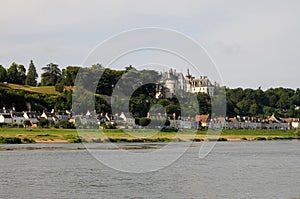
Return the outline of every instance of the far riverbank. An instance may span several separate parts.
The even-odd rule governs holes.
[[[299,132],[294,130],[223,130],[220,136],[207,136],[207,131],[204,130],[196,132],[195,130],[185,130],[177,132],[161,132],[151,129],[135,129],[123,131],[118,129],[106,130],[101,130],[89,129],[77,131],[76,129],[59,129],[51,128],[47,129],[43,128],[0,128],[0,144],[9,144],[32,143],[79,143],[83,141],[92,143],[103,142],[114,142],[118,143],[127,142],[133,143],[138,142],[169,142],[174,141],[183,142],[194,141],[198,142],[203,141],[245,141],[268,140],[285,140],[300,139]]]

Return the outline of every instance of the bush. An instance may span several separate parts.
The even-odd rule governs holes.
[[[178,132],[178,128],[172,127],[163,127],[161,130],[161,132]]]
[[[32,125],[31,121],[29,120],[25,120],[23,123],[26,129],[26,127],[31,127]]]
[[[49,123],[50,124],[49,120],[45,119],[41,119],[38,123],[38,126],[43,127],[41,128],[49,127]]]
[[[71,129],[75,129],[76,128],[74,124],[68,121],[61,120],[63,121],[60,121],[56,124],[53,126],[56,128]]]
[[[117,129],[116,125],[114,122],[113,124],[110,122],[106,123],[104,123],[101,125],[103,128],[104,129]]]
[[[143,118],[139,118],[135,119],[135,124],[145,127],[146,126],[155,127],[170,126],[170,121],[165,119],[154,119],[154,118],[152,119],[144,117]]]
[[[56,83],[55,86],[55,90],[58,92],[63,93],[64,89],[64,84],[62,83]]]
[[[22,142],[25,143],[36,143],[35,140],[28,138],[23,138]]]
[[[0,144],[22,144],[22,140],[20,138],[14,137],[0,137]]]
[[[152,119],[146,118],[140,118],[139,121],[139,125],[142,126],[148,126],[150,124],[151,120]]]

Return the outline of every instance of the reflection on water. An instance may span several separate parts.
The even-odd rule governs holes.
[[[82,144],[43,144],[21,145],[0,145],[2,149],[7,148],[15,150],[0,150],[0,198],[287,198],[300,197],[300,141],[269,141],[267,142],[226,142],[218,143],[212,152],[204,159],[198,159],[200,144],[194,143],[187,153],[172,165],[162,170],[155,172],[143,174],[134,174],[118,172],[103,165],[93,158],[84,148]],[[138,150],[142,152],[149,150],[155,150],[160,144],[119,144],[126,150]],[[94,149],[98,152],[113,153],[117,149],[107,148],[105,144],[95,144]],[[181,147],[181,142],[175,147]]]

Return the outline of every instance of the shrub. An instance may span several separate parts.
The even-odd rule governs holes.
[[[20,138],[14,137],[0,137],[0,144],[22,144],[22,140]]]
[[[43,127],[41,128],[49,127],[49,123],[50,124],[49,120],[45,119],[41,119],[38,123],[38,126]]]
[[[22,142],[25,143],[36,143],[35,140],[28,138],[24,137],[26,138],[23,138]]]
[[[146,118],[140,118],[139,121],[139,125],[144,126],[148,126],[150,124],[151,120],[152,119]]]
[[[141,118],[136,118],[135,120],[135,124],[138,125],[145,127],[145,126],[154,127],[170,126],[170,121],[167,119],[161,119],[151,118],[153,119],[149,118],[143,117]]]
[[[56,125],[55,123],[54,127],[57,128],[71,129],[75,129],[76,128],[74,124],[68,121],[61,120],[63,121],[59,121]]]
[[[163,127],[161,130],[161,132],[178,132],[178,128],[172,127]]]
[[[116,124],[115,123],[107,122],[108,123],[104,123],[101,125],[103,128],[104,129],[117,129]]]
[[[23,123],[26,129],[26,127],[31,127],[32,125],[31,121],[29,120],[25,120]]]

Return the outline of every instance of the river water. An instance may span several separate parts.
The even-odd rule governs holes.
[[[132,198],[234,198],[300,198],[300,141],[258,141],[256,142],[218,142],[210,154],[203,159],[198,158],[200,143],[194,143],[182,157],[166,168],[154,172],[138,174],[120,172],[110,168],[97,161],[81,144],[43,144],[21,145],[0,145],[0,148],[17,148],[21,150],[6,150],[0,151],[0,198]],[[114,149],[97,149],[106,153],[115,153]],[[33,146],[36,150],[23,150]]]

